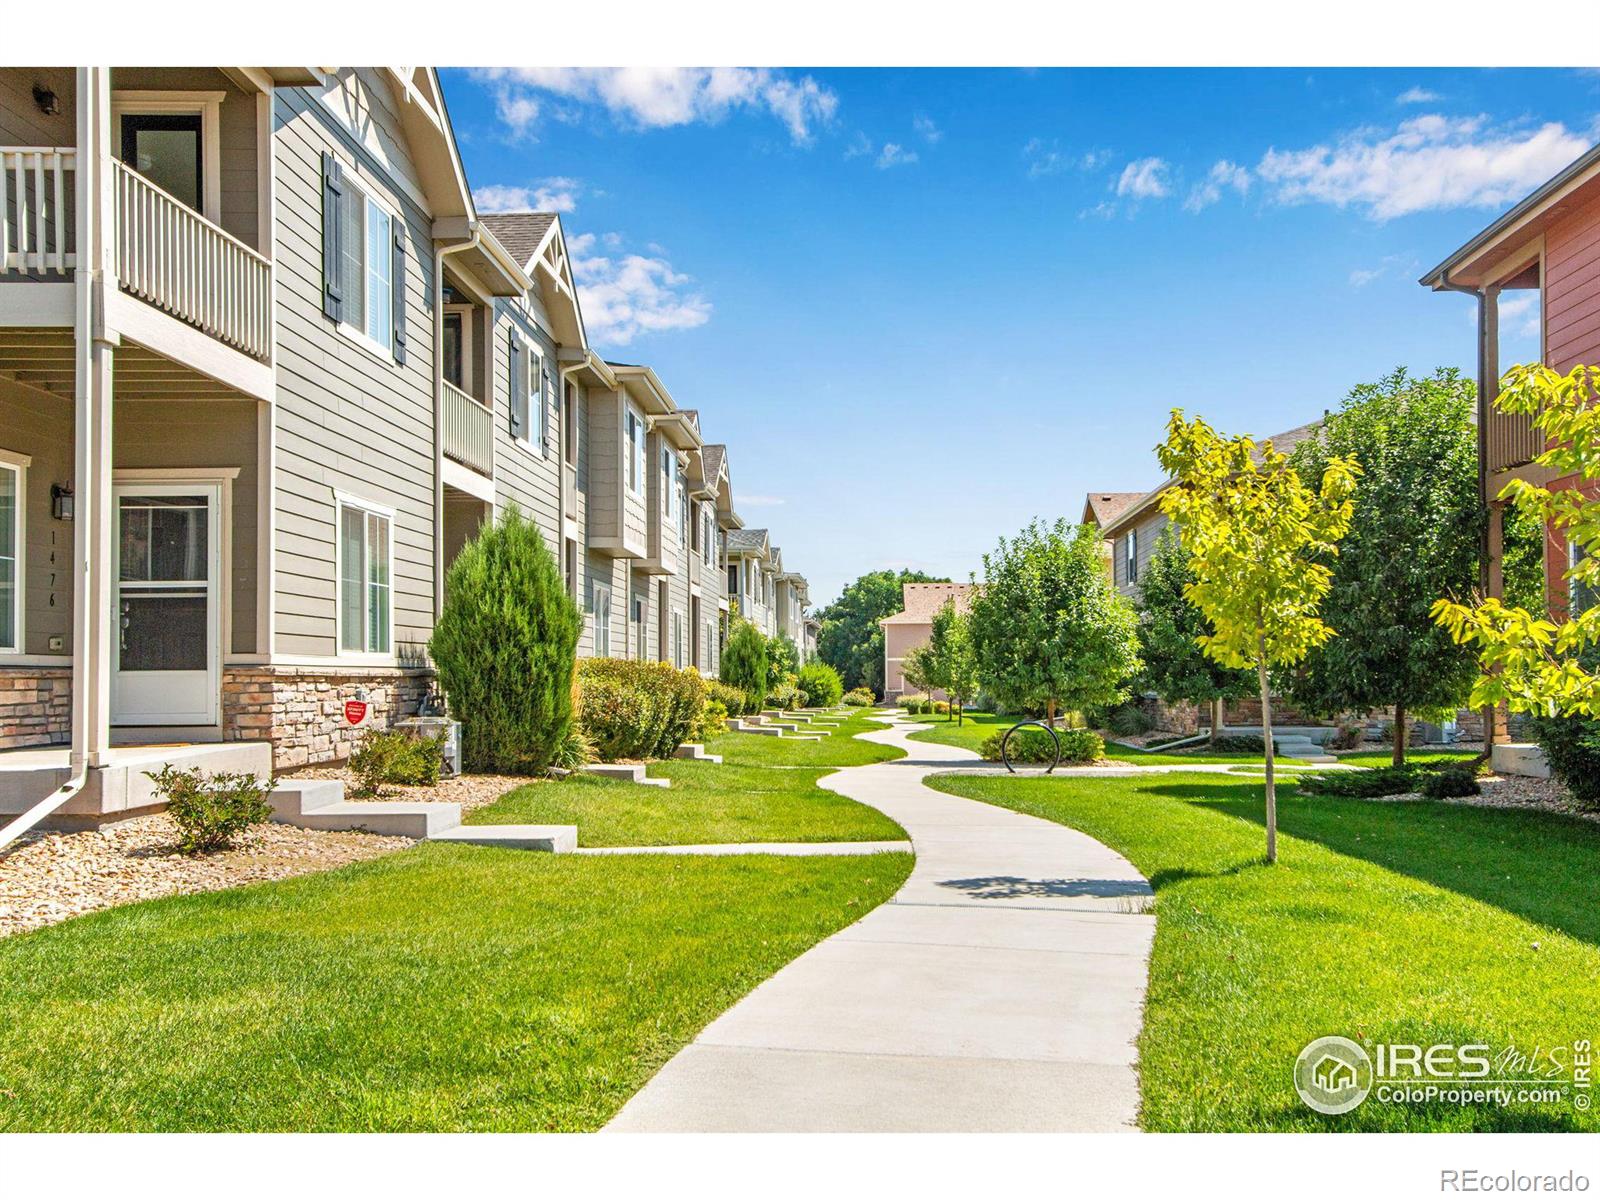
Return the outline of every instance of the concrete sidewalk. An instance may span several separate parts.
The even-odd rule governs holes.
[[[1132,1129],[1139,1105],[1133,1041],[1139,1032],[1154,923],[1149,886],[1130,863],[1098,842],[1061,825],[930,790],[920,782],[929,773],[974,762],[969,751],[905,739],[918,725],[897,719],[890,728],[857,736],[905,748],[911,759],[840,770],[821,784],[889,814],[911,834],[918,860],[912,874],[895,898],[806,952],[713,1022],[626,1105],[607,1128],[619,1131],[1095,1131]]]

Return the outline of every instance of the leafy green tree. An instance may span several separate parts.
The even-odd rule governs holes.
[[[936,669],[928,645],[912,648],[903,659],[901,665],[901,673],[904,681],[913,691],[930,692],[935,685],[932,680]]]
[[[1184,592],[1193,579],[1189,555],[1175,529],[1170,523],[1161,533],[1139,581],[1140,597],[1138,604],[1140,653],[1144,666],[1140,684],[1169,702],[1182,701],[1209,706],[1211,740],[1215,743],[1222,730],[1223,702],[1251,694],[1256,682],[1248,671],[1225,667],[1203,651],[1201,639],[1215,632],[1211,624]]]
[[[1000,538],[996,551],[984,555],[985,582],[974,591],[969,611],[980,681],[1007,709],[1042,711],[1053,721],[1060,707],[1072,712],[1113,703],[1128,695],[1127,682],[1139,671],[1136,619],[1132,606],[1115,591],[1103,565],[1098,531],[1086,526],[1072,527],[1060,519],[1051,527],[1032,522],[1013,539]]]
[[[768,650],[768,639],[748,620],[736,617],[720,662],[720,681],[743,692],[746,699],[745,712],[758,712],[764,704],[772,678],[769,667]]]
[[[880,570],[867,573],[848,585],[837,599],[816,614],[821,623],[818,641],[818,655],[839,672],[847,690],[865,687],[881,696],[883,689],[884,638],[879,621],[900,611],[903,599],[902,584],[910,582],[948,582],[920,572]]]
[[[1581,552],[1565,576],[1569,597],[1583,596],[1589,603],[1564,603],[1550,618],[1490,596],[1471,606],[1442,597],[1434,604],[1434,617],[1457,641],[1476,649],[1480,672],[1471,692],[1474,706],[1506,704],[1510,709],[1553,718],[1559,716],[1600,717],[1600,674],[1592,662],[1600,653],[1600,605],[1592,602],[1600,587],[1600,501],[1574,487],[1554,491],[1519,479],[1508,484],[1500,494]],[[1502,412],[1529,415],[1549,447],[1533,461],[1550,470],[1555,478],[1600,479],[1600,366],[1578,366],[1564,376],[1538,364],[1513,367],[1506,375],[1496,405]]]
[[[526,774],[544,771],[569,734],[573,718],[573,674],[581,617],[562,580],[559,566],[536,526],[512,504],[497,523],[485,525],[459,552],[447,573],[445,602],[428,647],[452,713],[461,723],[461,749],[464,769],[475,772]]]
[[[959,725],[964,723],[964,704],[976,695],[979,686],[976,651],[973,643],[970,616],[958,610],[953,599],[947,601],[934,616],[929,647],[935,664],[936,686],[945,690],[951,701],[952,714]]]
[[[1276,799],[1269,671],[1295,664],[1335,634],[1317,613],[1333,576],[1323,560],[1338,553],[1338,542],[1349,526],[1359,466],[1352,460],[1332,456],[1317,487],[1309,486],[1269,441],[1259,446],[1249,437],[1223,439],[1200,418],[1188,423],[1175,408],[1158,455],[1163,469],[1176,481],[1160,500],[1164,514],[1181,525],[1194,576],[1185,593],[1214,627],[1199,639],[1207,654],[1226,667],[1255,669],[1260,693],[1265,751],[1266,862],[1276,863]]]
[[[774,683],[779,682],[789,675],[798,672],[798,649],[793,640],[786,635],[780,633],[768,639],[768,668],[769,680]]]
[[[1475,673],[1474,656],[1428,618],[1438,596],[1464,597],[1475,588],[1485,516],[1477,491],[1476,387],[1451,368],[1419,380],[1399,369],[1376,383],[1359,385],[1314,436],[1295,449],[1291,462],[1308,488],[1317,486],[1334,457],[1360,464],[1361,480],[1349,527],[1329,564],[1334,574],[1319,614],[1340,636],[1311,650],[1288,680],[1287,695],[1300,708],[1326,716],[1381,707],[1394,707],[1393,763],[1404,764],[1408,715],[1456,708],[1468,698]]]

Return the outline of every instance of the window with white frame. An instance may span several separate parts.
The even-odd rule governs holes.
[[[595,585],[592,594],[592,611],[594,619],[594,648],[596,657],[609,657],[611,653],[611,589],[601,585]]]
[[[688,505],[686,477],[681,467],[676,470],[677,514],[677,531],[678,543],[680,547],[686,546],[688,542]]]
[[[22,580],[22,557],[26,458],[0,452],[0,652],[19,652],[22,641],[22,610],[24,590]]]
[[[354,499],[338,497],[338,647],[343,653],[388,654],[392,648],[392,513]]]
[[[1137,581],[1138,575],[1138,539],[1137,530],[1130,530],[1125,540],[1126,557],[1125,566],[1126,582],[1131,584]]]
[[[1576,579],[1569,579],[1570,598],[1569,603],[1569,618],[1574,619],[1600,602],[1600,588],[1591,583]],[[1569,542],[1569,568],[1576,568],[1591,557],[1577,542]]]
[[[642,418],[630,406],[625,413],[625,426],[627,461],[626,466],[628,491],[636,495],[642,494],[644,485],[644,435]]]
[[[352,175],[346,173],[338,218],[341,225],[339,276],[342,296],[341,324],[369,339],[387,353],[393,351],[393,308],[396,301],[396,282],[393,277],[394,253],[394,219],[390,212],[360,186]]]
[[[680,610],[672,610],[672,629],[674,664],[678,669],[683,669],[684,663],[683,616]]]
[[[546,453],[546,439],[549,409],[548,382],[545,372],[544,356],[537,344],[523,341],[524,375],[519,388],[514,389],[513,402],[521,407],[514,426],[520,431],[519,438],[532,449],[542,454]]]
[[[709,504],[701,514],[702,528],[702,554],[704,563],[709,566],[713,564],[715,549],[715,532]]]

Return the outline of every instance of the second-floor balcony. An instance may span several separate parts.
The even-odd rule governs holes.
[[[492,477],[494,468],[494,439],[493,414],[489,408],[446,379],[443,384],[443,418],[444,454],[452,460],[486,477]]]
[[[261,363],[269,362],[272,354],[272,266],[268,259],[123,163],[111,161],[113,209],[108,230],[112,261],[121,290]],[[0,285],[69,281],[78,265],[77,196],[78,154],[72,147],[0,146],[0,252]]]

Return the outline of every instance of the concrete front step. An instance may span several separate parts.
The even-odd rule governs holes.
[[[1274,738],[1275,751],[1280,755],[1313,763],[1333,763],[1338,761],[1336,757],[1327,753],[1324,745],[1304,737],[1288,737],[1278,736]]]
[[[577,827],[570,825],[460,825],[433,835],[429,840],[556,853],[571,853],[577,850]]]
[[[749,719],[729,719],[729,728],[737,732],[742,732],[774,737],[781,736],[782,731],[777,728],[757,723]]]
[[[670,780],[647,777],[645,764],[595,763],[590,763],[583,768],[585,772],[605,778],[615,779],[640,785],[666,788],[670,787]]]
[[[706,753],[704,745],[695,743],[683,743],[675,751],[673,757],[679,759],[708,762],[720,765],[723,756]]]
[[[274,820],[304,828],[328,831],[362,830],[381,835],[425,839],[458,826],[461,820],[460,805],[452,802],[410,801],[351,802],[344,799],[344,783],[334,780],[291,780],[280,783],[268,797]]]

